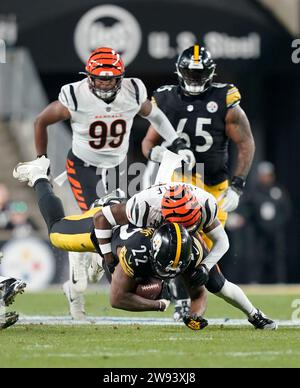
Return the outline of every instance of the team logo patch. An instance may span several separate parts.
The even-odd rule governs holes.
[[[160,235],[156,235],[158,236],[155,236],[153,240],[152,245],[154,252],[154,258],[156,257],[162,244],[162,239]]]
[[[194,110],[194,106],[192,105],[188,105],[187,107],[187,111],[192,112]]]
[[[218,108],[218,104],[214,101],[210,101],[207,105],[207,108],[208,112],[213,113],[217,112],[219,107]]]

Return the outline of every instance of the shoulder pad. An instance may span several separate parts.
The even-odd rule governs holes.
[[[166,91],[171,91],[175,88],[177,88],[177,86],[175,85],[164,85],[162,86],[157,89],[156,90],[154,93],[160,93]]]
[[[241,95],[237,87],[232,84],[230,84],[229,86],[228,84],[228,89],[226,97],[226,104],[227,108],[232,108],[239,104],[241,99]]]
[[[228,86],[228,84],[224,83],[212,83],[212,87],[219,88],[224,88]]]

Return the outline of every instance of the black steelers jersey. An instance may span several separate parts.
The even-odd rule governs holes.
[[[128,225],[124,225],[115,229],[112,238],[112,251],[115,257],[119,262],[125,274],[134,279],[146,279],[155,276],[150,261],[151,243],[151,239],[155,229],[149,228],[145,229],[137,228]],[[194,237],[192,237],[193,241],[193,254],[192,261],[187,270],[187,271],[191,271],[200,264],[207,254],[206,248]],[[118,248],[122,248],[118,255]]]
[[[188,146],[190,146],[195,155],[197,163],[204,163],[204,183],[210,186],[218,184],[229,178],[228,163],[228,144],[229,140],[225,132],[225,119],[227,110],[239,104],[241,99],[241,96],[237,88],[231,84],[227,84],[213,83],[211,87],[205,92],[197,96],[188,96],[184,95],[180,87],[175,85],[163,86],[156,90],[153,95],[153,100],[157,105],[166,115],[180,136],[187,141]]]

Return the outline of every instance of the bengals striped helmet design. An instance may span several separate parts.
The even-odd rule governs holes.
[[[166,221],[178,223],[185,227],[189,230],[193,229],[200,224],[202,217],[202,207],[196,197],[191,188],[185,185],[176,185],[169,188],[165,193],[161,203],[162,211],[163,216]]]
[[[88,60],[85,69],[87,73],[83,73],[88,76],[89,84],[90,88],[95,95],[100,98],[105,100],[114,98],[113,97],[117,94],[121,87],[121,82],[124,76],[125,72],[124,64],[119,54],[115,50],[106,47],[98,48],[92,52]],[[111,81],[115,78],[116,82],[112,87],[108,89],[107,86],[99,86],[99,81]]]

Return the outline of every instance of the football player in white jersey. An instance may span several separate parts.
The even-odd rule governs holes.
[[[194,155],[187,147],[184,141],[180,139],[164,113],[147,99],[147,93],[145,85],[139,78],[124,78],[125,70],[123,62],[119,54],[111,48],[101,47],[92,52],[87,62],[85,69],[86,78],[81,81],[65,85],[61,89],[58,100],[53,102],[42,111],[35,121],[35,141],[38,158],[47,154],[47,126],[65,120],[70,120],[73,135],[72,140],[72,147],[69,152],[66,166],[67,176],[77,203],[82,211],[88,210],[95,200],[105,194],[104,184],[98,184],[106,179],[106,169],[118,168],[127,155],[129,144],[130,133],[134,117],[138,114],[145,118],[155,127],[162,138],[167,139],[173,150],[182,156],[191,169],[195,163]],[[86,268],[83,264],[84,262],[78,253],[70,253],[70,280],[69,284],[74,290],[74,294],[83,292],[87,286]],[[95,268],[101,275],[101,269],[96,262]],[[117,172],[113,177],[119,177]],[[99,176],[99,167],[102,172]]]

